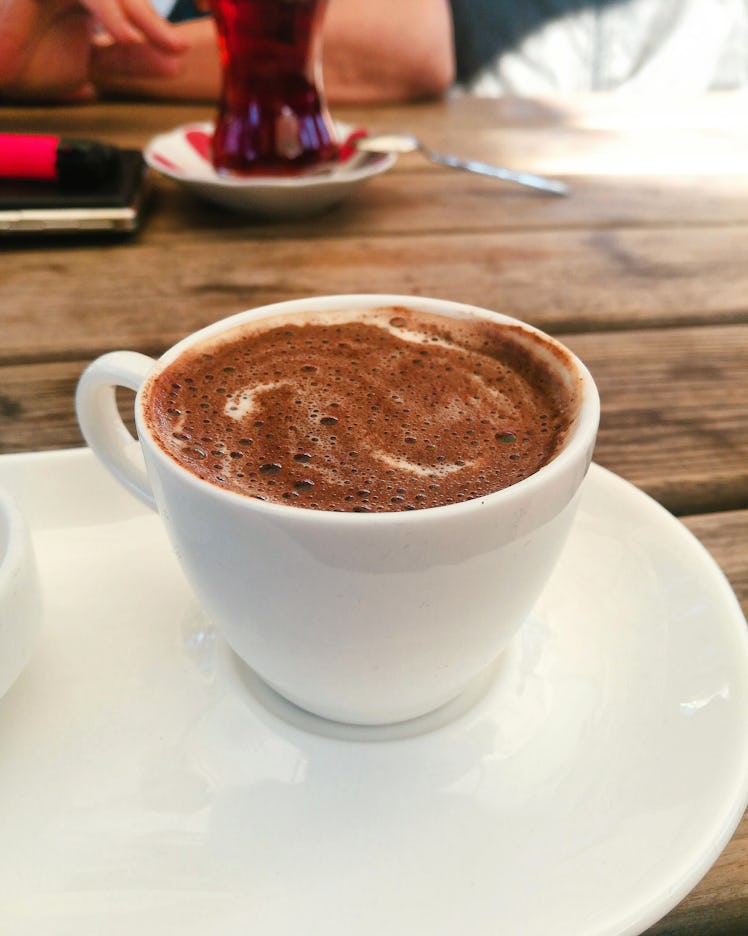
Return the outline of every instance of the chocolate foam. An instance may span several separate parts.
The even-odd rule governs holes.
[[[323,510],[342,511],[400,511],[444,505],[484,496],[520,481],[551,460],[562,446],[578,405],[576,384],[563,381],[558,349],[544,341],[531,350],[523,329],[482,319],[451,319],[405,308],[380,309],[258,320],[186,350],[151,382],[144,393],[148,425],[161,448],[193,474],[216,485],[255,498]]]

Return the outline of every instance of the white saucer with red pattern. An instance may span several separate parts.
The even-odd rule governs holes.
[[[350,142],[358,132],[348,125],[335,123],[341,145],[341,158],[330,167],[295,176],[238,177],[219,174],[211,163],[212,122],[201,122],[184,125],[153,138],[144,149],[144,158],[150,167],[183,185],[197,196],[235,212],[277,219],[298,218],[319,214],[344,200],[363,184],[391,168],[397,159],[393,154],[359,154]]]

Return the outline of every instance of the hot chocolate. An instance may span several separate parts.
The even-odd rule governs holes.
[[[258,499],[328,511],[403,511],[476,499],[514,484],[549,462],[560,449],[579,406],[579,388],[568,385],[568,361],[558,368],[559,348],[515,326],[481,318],[453,319],[408,308],[386,308],[260,319],[187,349],[152,379],[143,391],[148,426],[162,449],[191,473],[221,487]]]

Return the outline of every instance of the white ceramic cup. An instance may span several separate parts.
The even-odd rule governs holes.
[[[28,524],[17,503],[7,492],[0,490],[0,698],[12,686],[30,659],[34,643],[40,627],[42,614],[41,593],[33,544]]]
[[[509,488],[467,502],[406,512],[340,513],[265,502],[222,489],[193,475],[161,450],[148,427],[141,388],[187,348],[252,318],[399,305],[456,318],[476,317],[520,325],[514,318],[447,301],[391,295],[352,295],[290,301],[248,311],[212,324],[179,342],[156,361],[136,352],[118,351],[100,357],[87,368],[79,382],[76,405],[83,436],[104,465],[137,496],[159,511],[176,553],[201,606],[237,654],[280,695],[319,716],[357,724],[385,724],[417,717],[455,698],[496,659],[527,618],[557,560],[573,518],[579,489],[591,460],[599,418],[599,396],[589,371],[570,351],[528,325],[521,326],[548,361],[581,388],[580,408],[561,450],[545,467]],[[134,407],[139,443],[127,431],[114,402],[117,385],[137,391]]]

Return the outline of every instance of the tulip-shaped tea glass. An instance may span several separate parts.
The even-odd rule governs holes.
[[[210,0],[218,32],[223,81],[213,140],[213,165],[219,173],[243,175],[293,175],[334,159],[338,153],[334,127],[325,102],[321,71],[322,26],[327,0]]]

